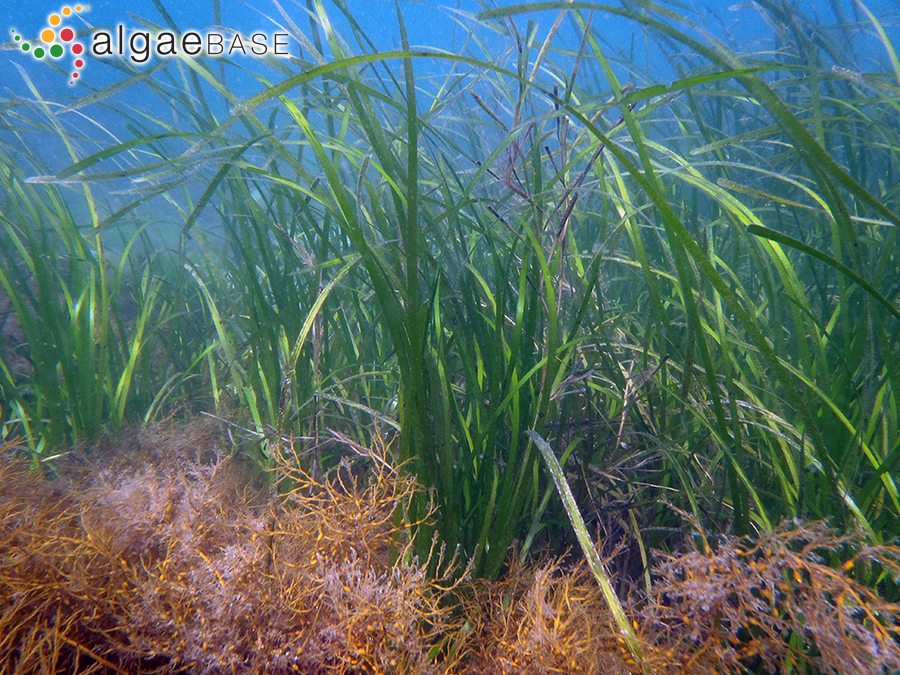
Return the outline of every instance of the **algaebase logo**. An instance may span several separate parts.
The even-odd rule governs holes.
[[[88,6],[78,5],[72,7],[65,6],[57,13],[50,14],[47,19],[48,27],[41,31],[39,40],[32,41],[25,41],[13,28],[11,32],[16,42],[20,42],[22,51],[29,52],[37,59],[43,59],[48,56],[53,59],[61,59],[68,50],[73,58],[72,64],[70,84],[74,84],[85,64],[84,53],[84,46],[76,40],[76,35],[73,29],[62,26],[63,22],[75,13],[83,12],[88,10]]]
[[[27,41],[12,28],[13,39],[21,44],[21,49],[41,60],[45,58],[60,59],[68,52],[73,56],[70,84],[75,84],[84,65],[87,54],[99,59],[118,56],[126,58],[136,65],[143,65],[153,58],[166,59],[174,58],[217,57],[229,58],[235,56],[263,57],[267,55],[290,58],[289,33],[269,33],[258,31],[248,35],[235,31],[201,31],[190,30],[177,34],[172,31],[151,32],[144,30],[128,29],[120,23],[113,29],[95,29],[83,33],[82,38],[91,45],[89,49],[76,39],[76,32],[71,28],[62,26],[65,19],[89,9],[86,5],[64,6],[59,12],[48,16],[48,27],[41,32],[39,40]]]

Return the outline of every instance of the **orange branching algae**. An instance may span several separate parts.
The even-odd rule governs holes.
[[[869,546],[809,524],[763,535],[755,542],[723,539],[716,551],[664,557],[655,571],[656,595],[633,607],[647,662],[634,664],[586,567],[568,571],[558,562],[513,568],[499,581],[428,577],[428,563],[413,556],[405,514],[417,488],[409,476],[390,465],[390,451],[379,441],[364,459],[369,468],[360,475],[349,466],[320,481],[299,470],[299,458],[289,444],[274,446],[275,480],[266,480],[233,455],[215,422],[208,420],[181,427],[171,423],[104,441],[88,452],[73,452],[53,461],[50,473],[14,456],[14,442],[0,448],[0,673],[63,675],[71,673],[242,674],[246,673],[429,674],[519,674],[578,673],[608,675],[737,672],[755,660],[757,672],[779,672],[791,663],[825,672],[875,672],[900,666],[896,635],[900,611],[848,576],[856,567],[879,565],[889,573],[897,571],[897,550]],[[843,565],[825,565],[822,552],[850,549]],[[437,545],[438,569],[451,568]]]
[[[259,487],[236,460],[223,456],[215,429],[208,422],[180,430],[168,428],[139,433],[115,447],[102,449],[82,467],[73,458],[53,481],[31,473],[27,464],[5,457],[0,466],[0,599],[0,672],[67,673],[79,671],[225,673],[288,673],[437,672],[428,654],[436,631],[448,628],[438,618],[440,594],[414,562],[390,564],[391,547],[404,546],[391,524],[392,513],[412,495],[412,481],[384,471],[373,471],[364,487],[349,479],[317,484],[297,471],[291,478],[299,487],[286,496],[275,497]]]
[[[276,449],[279,490],[270,490],[229,454],[213,421],[179,427],[170,424],[100,444],[90,452],[54,462],[55,476],[49,479],[6,449],[0,462],[0,673],[347,673],[559,672],[555,667],[579,662],[587,648],[612,648],[615,662],[620,652],[595,597],[581,608],[555,569],[529,572],[532,582],[507,582],[475,596],[473,582],[430,579],[411,551],[403,514],[416,488],[411,478],[389,466],[381,446],[372,451],[371,468],[360,478],[340,470],[329,480],[317,481],[298,469],[291,447]],[[595,672],[586,666],[572,672]],[[630,672],[625,666],[608,672]]]
[[[656,566],[657,580],[652,603],[642,611],[645,626],[656,630],[658,647],[680,662],[685,673],[739,673],[752,666],[752,672],[776,673],[792,671],[852,675],[859,673],[894,673],[900,671],[900,605],[882,600],[876,592],[848,575],[856,566],[881,571],[869,576],[896,577],[900,571],[900,549],[894,546],[866,546],[863,535],[838,535],[821,523],[793,522],[749,540],[724,536],[715,549],[662,557]]]
[[[574,573],[566,573],[554,562],[534,568],[513,568],[502,582],[477,582],[466,612],[479,632],[471,646],[470,673],[537,674],[547,673],[612,674],[641,672],[634,664],[628,663],[629,654],[624,642],[619,637],[601,591],[585,565]]]

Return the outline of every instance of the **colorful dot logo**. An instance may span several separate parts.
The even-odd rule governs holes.
[[[85,66],[84,53],[84,46],[76,40],[75,31],[71,28],[62,26],[65,19],[70,17],[75,13],[86,12],[89,8],[85,5],[76,5],[73,7],[65,6],[58,13],[54,13],[48,16],[47,22],[49,26],[41,31],[39,39],[34,41],[34,45],[28,41],[23,41],[22,37],[14,29],[11,31],[15,41],[21,43],[22,51],[29,52],[37,59],[51,58],[55,60],[63,57],[68,49],[73,58],[70,84],[74,84],[79,77],[81,69]]]

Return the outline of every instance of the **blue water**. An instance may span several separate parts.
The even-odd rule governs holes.
[[[67,5],[46,0],[28,0],[0,4],[0,19],[7,41],[0,55],[0,98],[45,99],[56,110],[126,77],[112,61],[86,57],[78,80],[21,50],[12,39],[12,29],[36,46],[39,33],[47,27],[48,17]],[[473,34],[481,43],[466,38],[478,12],[489,5],[475,0],[400,2],[411,45],[469,55],[483,60],[506,59],[502,65],[515,69],[512,41],[483,26]],[[89,9],[65,20],[64,24],[82,32],[80,41],[88,46],[97,29],[122,25],[126,32],[140,27],[142,19],[164,27],[171,21],[181,33],[194,29],[202,34],[216,29],[213,0],[159,0],[169,17],[164,17],[152,0],[86,0]],[[762,52],[773,48],[773,31],[752,2],[704,0],[692,3],[662,3],[669,8],[680,7],[710,37],[724,42],[739,52]],[[649,81],[669,81],[677,77],[658,45],[638,24],[605,10],[593,13],[593,27],[607,51],[622,63],[635,64]],[[221,0],[221,29],[243,33],[283,31],[288,20],[309,36],[306,0]],[[870,21],[852,0],[804,0],[800,5],[804,13],[823,26],[843,24],[864,47],[856,51],[870,55],[869,63],[834,63],[853,71],[876,69],[891,72],[888,56]],[[380,50],[398,49],[401,43],[394,0],[345,0],[350,14]],[[227,69],[226,87],[238,98],[248,98],[264,87],[254,76],[263,72],[273,83],[285,77],[266,68],[253,57],[236,57]],[[85,118],[102,128],[101,137],[129,138],[112,97],[104,110],[85,109]],[[869,0],[868,6],[896,45],[900,45],[900,2],[896,0]],[[155,96],[142,99],[140,85],[118,95],[125,104],[159,120],[172,113],[168,104]],[[530,20],[535,22],[537,39],[542,41],[559,14],[556,10],[515,16],[516,29],[524,35]],[[574,51],[578,48],[578,31],[569,18],[561,26],[553,45]],[[55,172],[73,163],[66,147],[44,147],[49,172]],[[429,69],[449,68],[448,62],[417,60],[415,64],[420,83],[427,91]],[[323,0],[339,34],[352,39],[349,23],[329,0]],[[286,48],[292,56],[310,60],[296,41],[290,40]],[[228,116],[227,106],[222,101],[214,112],[220,120]],[[71,69],[71,53],[57,60],[60,67]],[[291,72],[298,72],[304,65],[294,62]],[[500,6],[516,4],[510,0],[497,0]],[[564,64],[565,56],[555,55],[556,63]],[[640,3],[625,2],[634,11]],[[74,124],[73,113],[68,113],[67,122]],[[622,71],[623,83],[632,76]],[[152,61],[135,68],[151,67]],[[685,23],[678,27],[691,32]]]
[[[80,87],[70,87],[66,78],[32,56],[21,52],[10,39],[0,57],[0,89],[4,95],[29,95],[24,80],[12,63],[20,65],[47,99],[75,98],[115,80],[115,73],[87,60]],[[741,2],[708,0],[687,5],[670,3],[666,6],[692,12],[688,17],[702,26],[714,36],[744,51],[766,50],[772,30],[762,22],[753,2]],[[411,45],[457,52],[463,47],[466,29],[452,20],[455,15],[467,25],[466,13],[476,13],[488,5],[472,0],[401,2]],[[88,10],[69,22],[73,28],[102,27],[123,24],[128,28],[138,27],[136,16],[164,25],[164,21],[152,0],[130,0],[124,3],[112,0],[87,0]],[[399,48],[400,40],[393,0],[346,0],[350,12],[380,49]],[[278,5],[271,0],[248,2],[241,0],[221,0],[222,23],[224,27],[244,33],[278,30],[277,23],[282,22]],[[13,28],[22,36],[36,38],[47,25],[47,17],[66,5],[50,0],[27,0],[18,3],[6,2],[0,6],[0,20],[7,41]],[[646,49],[644,33],[634,23],[603,12],[597,12],[593,20],[607,44],[633,53],[636,60],[645,60],[653,67],[653,48]],[[214,26],[213,3],[209,0],[160,0],[180,30],[206,31]],[[847,0],[806,0],[799,4],[805,13],[825,24],[852,21],[864,16],[854,2]],[[869,0],[867,6],[882,21],[892,37],[896,37],[900,6],[896,0]],[[538,23],[538,37],[544,36],[558,14],[554,10],[516,18],[518,28],[523,32],[529,17]],[[305,30],[308,26],[305,16],[305,1],[283,0],[280,8]],[[331,11],[341,33],[346,35],[346,22],[340,20],[339,12]],[[570,24],[564,23],[558,39],[564,45],[568,31],[574,33]],[[861,39],[873,39],[874,31],[869,26],[860,30]],[[297,56],[299,46],[292,42],[289,50]],[[509,0],[499,0],[500,7],[515,4]],[[885,51],[873,41],[873,52]],[[669,75],[662,71],[659,78],[664,79]],[[58,63],[67,68],[64,57]]]

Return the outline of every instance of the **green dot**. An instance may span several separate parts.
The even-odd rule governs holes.
[[[26,52],[30,50],[30,46],[28,43],[24,43],[22,46],[23,51],[27,51]]]
[[[58,58],[62,56],[64,51],[62,45],[53,45],[50,49],[50,53],[53,58]]]
[[[20,41],[21,40],[21,36],[17,35],[16,34],[15,39],[16,41]]]
[[[35,57],[38,58],[43,58],[43,57],[45,53],[43,48],[39,47],[37,47],[33,52]]]

